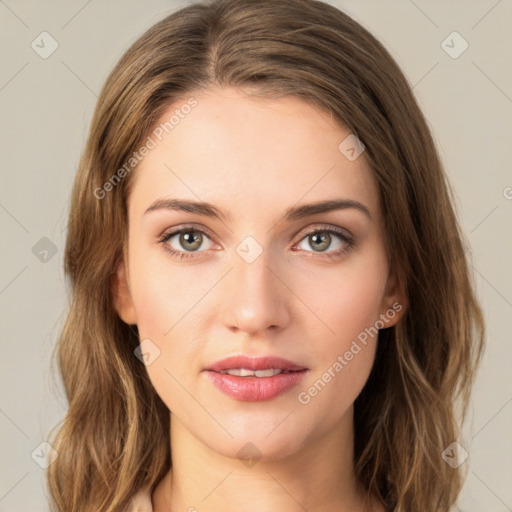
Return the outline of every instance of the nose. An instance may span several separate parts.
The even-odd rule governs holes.
[[[221,305],[221,318],[226,328],[233,332],[241,331],[253,336],[260,334],[268,334],[267,331],[276,331],[286,326],[290,318],[288,301],[290,292],[289,288],[285,285],[286,279],[279,267],[272,263],[267,252],[263,251],[257,259],[249,263],[237,254],[234,254],[233,261],[234,266],[222,288]]]

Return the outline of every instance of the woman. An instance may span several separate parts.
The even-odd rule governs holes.
[[[106,81],[98,102],[73,189],[65,261],[72,289],[69,314],[58,344],[58,359],[70,407],[52,443],[59,455],[47,472],[53,511],[179,511],[262,510],[448,512],[460,490],[464,476],[441,456],[458,437],[484,341],[483,315],[475,297],[462,235],[452,204],[451,190],[424,118],[400,69],[380,43],[350,17],[328,4],[312,0],[220,0],[189,5],[156,24],[127,50]]]

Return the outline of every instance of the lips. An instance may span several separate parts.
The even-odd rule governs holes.
[[[204,374],[216,388],[231,398],[240,401],[259,402],[273,399],[298,385],[309,371],[306,367],[283,358],[272,356],[253,358],[243,355],[231,357],[218,361],[204,369]],[[250,376],[251,371],[258,372],[259,375]],[[265,369],[269,375],[261,374]],[[227,370],[233,370],[230,374],[226,373]],[[269,370],[276,370],[276,373]]]
[[[307,368],[301,365],[280,357],[273,356],[269,356],[253,358],[243,355],[229,357],[221,360],[220,360],[205,368],[206,371],[211,371],[220,372],[224,370],[241,369],[246,369],[255,371],[260,370],[276,369],[286,371],[288,372],[306,370]]]

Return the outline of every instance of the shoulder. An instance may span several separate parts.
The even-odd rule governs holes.
[[[146,490],[141,490],[134,494],[126,512],[153,512],[152,500],[150,492]]]

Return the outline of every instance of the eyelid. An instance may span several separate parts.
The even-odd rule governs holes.
[[[301,236],[291,249],[296,252],[295,247],[312,234],[322,232],[326,232],[339,238],[342,242],[342,248],[325,252],[315,253],[315,251],[304,251],[304,257],[314,258],[320,261],[327,259],[337,259],[350,253],[356,245],[355,239],[352,234],[343,228],[337,226],[326,224],[320,225],[314,224],[301,233]],[[214,243],[207,228],[199,227],[192,224],[187,226],[177,226],[164,232],[159,239],[159,244],[170,254],[172,258],[179,259],[183,261],[194,261],[200,257],[196,251],[190,251],[175,249],[167,243],[172,237],[187,230],[201,232]],[[208,253],[208,250],[204,251],[197,251],[200,253]],[[208,254],[204,255],[208,258]]]
[[[297,234],[292,238],[295,238],[300,233],[301,237],[296,243],[300,242],[305,236],[324,230],[331,230],[343,237],[345,237],[348,241],[352,242],[354,239],[353,235],[347,230],[338,226],[324,223],[315,223]],[[164,240],[172,236],[188,229],[192,229],[207,235],[210,239],[214,239],[215,237],[209,229],[201,225],[193,223],[187,223],[189,224],[179,225],[169,229],[164,230],[158,237],[158,241],[162,242]]]
[[[166,239],[183,231],[192,230],[200,232],[204,234],[213,240],[215,237],[209,229],[201,225],[191,223],[188,224],[175,226],[175,227],[164,230],[158,237],[158,241],[161,242]]]
[[[304,231],[300,232],[302,236],[300,240],[306,236],[310,234],[324,230],[331,230],[348,239],[349,240],[353,241],[354,237],[349,231],[344,228],[330,224],[321,223],[317,223],[309,227]]]

